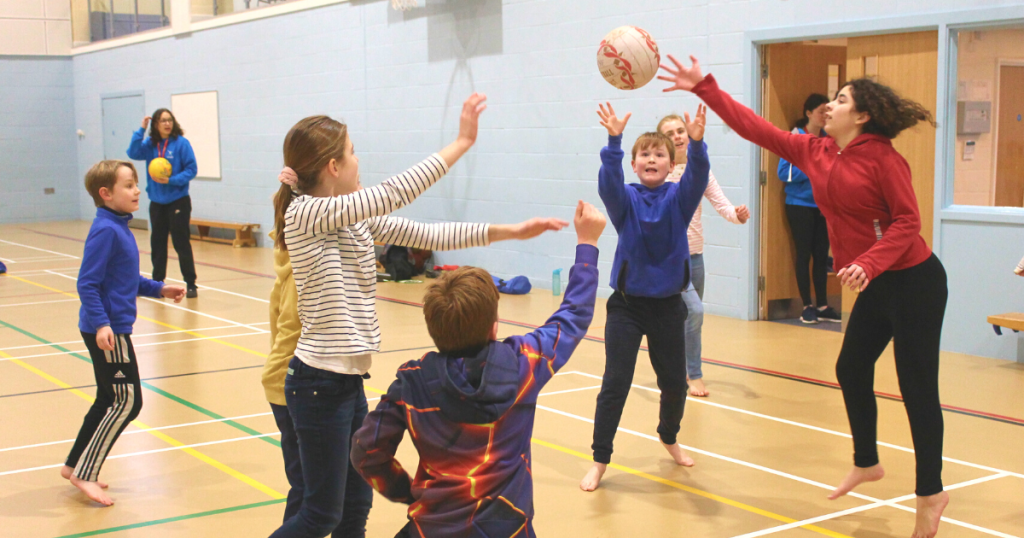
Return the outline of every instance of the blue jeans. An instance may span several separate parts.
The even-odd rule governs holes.
[[[297,438],[304,488],[302,502],[296,513],[272,534],[271,538],[321,538],[330,534],[335,537],[364,537],[366,523],[372,503],[372,489],[351,466],[349,455],[352,434],[361,426],[368,409],[361,376],[340,374],[311,367],[294,357],[289,364],[289,372],[285,381],[285,393],[289,412]]]
[[[281,434],[280,440],[285,467],[286,476],[290,487],[288,494],[283,520],[286,521],[295,515],[301,506],[304,493],[304,484],[302,474],[302,469],[298,446],[298,441],[291,417],[286,406],[270,404],[276,424]]]
[[[688,312],[688,316],[685,322],[684,332],[685,336],[685,349],[687,376],[690,380],[702,379],[701,336],[704,313],[702,301],[704,290],[705,269],[702,254],[692,254],[690,258],[691,274],[691,284],[684,292],[682,296]]]

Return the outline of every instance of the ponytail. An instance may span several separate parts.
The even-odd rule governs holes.
[[[309,192],[318,184],[320,173],[332,159],[342,162],[345,157],[345,151],[348,141],[347,126],[327,116],[310,116],[301,120],[287,133],[283,146],[284,164],[295,172],[298,178],[296,187],[299,193]],[[282,250],[287,250],[284,233],[286,212],[295,196],[291,186],[282,184],[274,198],[275,218],[275,245]]]

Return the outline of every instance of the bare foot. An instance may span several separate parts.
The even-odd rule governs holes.
[[[603,476],[607,469],[607,464],[599,463],[595,462],[583,479],[580,484],[580,489],[587,492],[595,491],[598,487]]]
[[[912,538],[932,538],[936,535],[942,514],[949,501],[949,497],[947,492],[944,491],[937,494],[929,496],[918,496],[916,500],[916,523]]]
[[[75,486],[88,496],[92,500],[105,506],[110,506],[114,504],[114,502],[103,490],[99,483],[82,480],[77,477],[72,475],[70,479],[71,484]]]
[[[686,454],[678,444],[668,444],[662,443],[662,444],[678,465],[688,467],[693,467],[695,464],[694,460]]]
[[[884,470],[880,464],[873,465],[875,466],[864,468],[854,467],[837,488],[832,493],[828,495],[828,499],[833,500],[845,495],[862,483],[881,480],[885,474]]]
[[[73,474],[74,468],[66,465],[61,468],[61,476],[65,479],[70,480]],[[96,484],[100,486],[101,488],[106,489],[108,488],[108,484],[104,482],[100,481],[96,481]]]
[[[709,395],[709,391],[706,388],[701,378],[693,380],[688,380],[689,390],[689,395],[697,397],[706,397]]]

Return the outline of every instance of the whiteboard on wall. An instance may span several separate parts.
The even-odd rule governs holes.
[[[192,93],[176,94],[171,96],[171,109],[185,133],[185,137],[190,143],[194,151],[198,168],[197,178],[221,179],[219,118],[218,91]]]

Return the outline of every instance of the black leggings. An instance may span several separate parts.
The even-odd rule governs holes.
[[[191,201],[189,195],[168,204],[161,204],[154,202],[150,203],[151,256],[153,268],[152,280],[164,281],[166,273],[168,242],[168,234],[170,234],[173,245],[179,259],[179,265],[183,279],[189,287],[194,287],[197,279],[192,249],[190,242],[190,229]]]
[[[796,250],[795,271],[799,292],[804,305],[812,305],[810,290],[812,272],[809,268],[809,263],[813,257],[813,282],[815,291],[816,305],[820,307],[827,305],[827,259],[829,248],[829,241],[826,221],[818,208],[790,204],[786,204],[785,208]]]
[[[675,444],[684,410],[687,389],[684,326],[688,311],[680,294],[665,298],[649,298],[624,295],[616,290],[608,300],[605,332],[606,364],[596,409],[593,443],[593,460],[599,463],[609,463],[613,448],[613,441],[632,382],[642,335],[648,337],[649,356],[661,391],[658,433],[663,443]]]
[[[858,467],[869,467],[879,463],[877,448],[877,405],[873,388],[875,363],[890,341],[894,342],[895,363],[901,392],[909,419],[915,452],[917,474],[916,494],[923,497],[943,491],[941,478],[943,434],[943,419],[938,388],[939,350],[941,331],[948,294],[946,273],[939,259],[934,254],[925,261],[908,269],[885,272],[873,280],[857,299],[853,307],[836,367],[836,374],[842,389],[854,442],[854,464]]]

